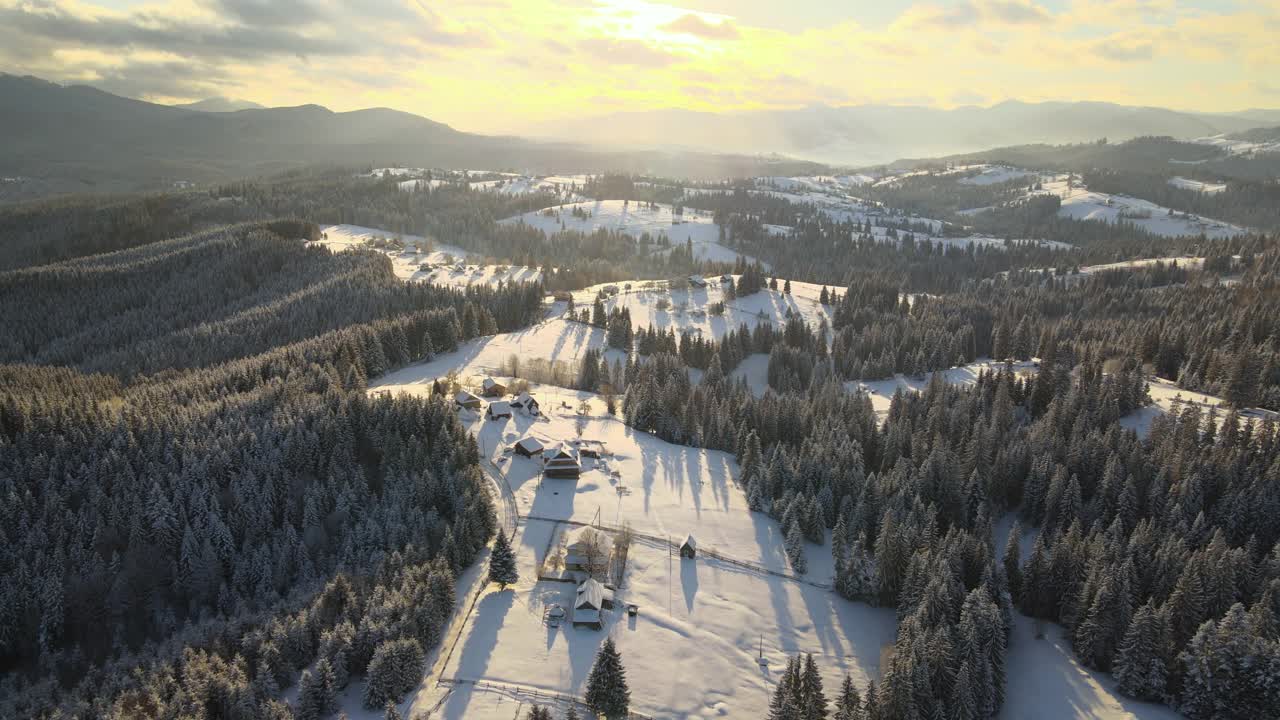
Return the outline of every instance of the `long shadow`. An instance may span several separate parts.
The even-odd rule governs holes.
[[[493,654],[499,632],[505,621],[506,615],[514,604],[515,592],[511,590],[489,593],[478,603],[470,621],[466,639],[458,656],[454,675],[464,678],[475,678],[484,677],[487,673],[488,663]]]
[[[694,559],[682,557],[680,561],[681,565],[681,584],[686,603],[686,608],[692,616],[694,603],[699,588],[698,569],[698,561]]]

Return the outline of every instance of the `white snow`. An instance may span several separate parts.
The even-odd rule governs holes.
[[[1168,180],[1168,184],[1175,187],[1192,190],[1209,194],[1218,193],[1224,191],[1227,187],[1225,183],[1216,183],[1200,181],[1179,176],[1175,176]]]

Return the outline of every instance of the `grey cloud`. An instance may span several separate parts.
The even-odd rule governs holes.
[[[664,67],[677,61],[679,57],[649,46],[642,42],[633,40],[620,40],[596,37],[583,40],[578,43],[579,49],[610,64],[651,67]]]

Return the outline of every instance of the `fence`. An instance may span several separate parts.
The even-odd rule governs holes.
[[[476,688],[504,692],[515,697],[531,699],[535,702],[541,701],[545,702],[570,703],[583,710],[589,710],[584,702],[576,696],[530,686],[518,685],[482,680],[455,678],[441,681],[442,684],[455,685],[470,685]],[[629,711],[628,716],[629,720],[657,720],[652,716],[633,711]],[[425,716],[429,718],[434,709]]]

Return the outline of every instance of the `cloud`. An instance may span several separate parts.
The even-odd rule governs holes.
[[[581,40],[577,45],[580,50],[611,65],[624,65],[640,67],[659,68],[673,64],[680,59],[678,56],[650,46],[639,40],[594,37]]]
[[[699,15],[692,13],[688,13],[673,21],[659,27],[659,29],[674,33],[681,33],[711,40],[728,40],[737,39],[740,35],[738,28],[731,20],[725,19],[718,23],[711,23]]]

